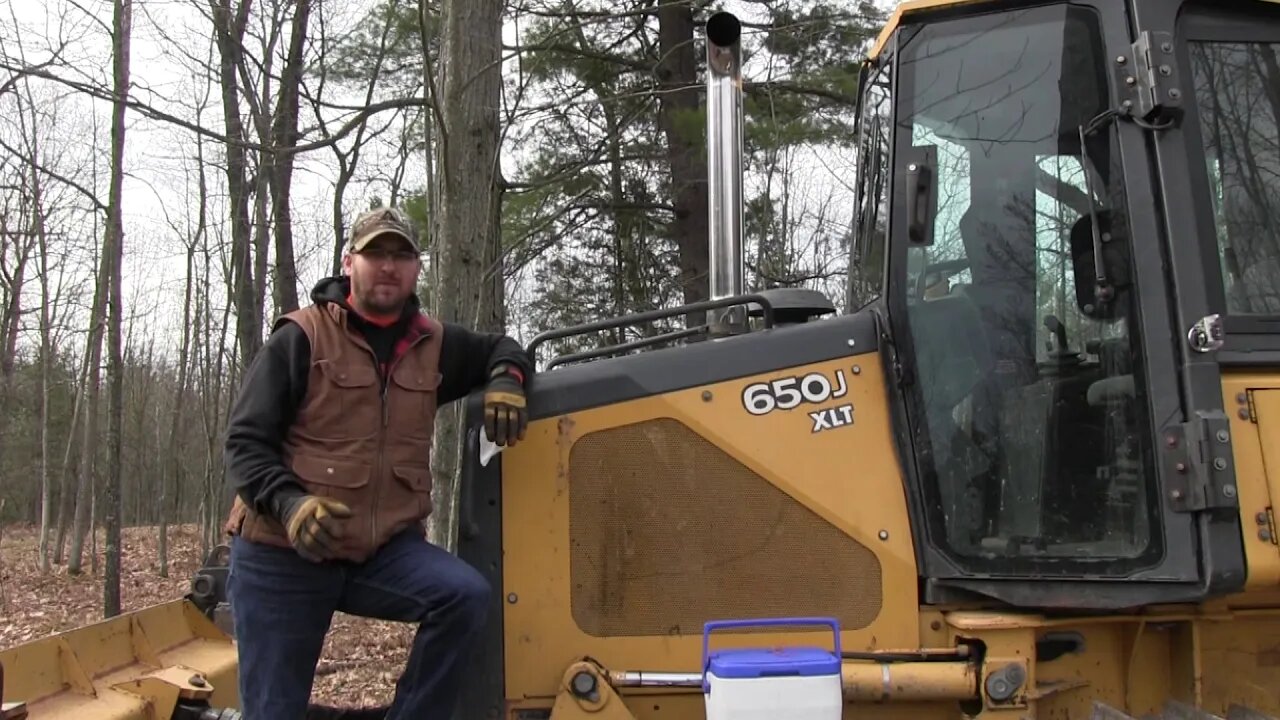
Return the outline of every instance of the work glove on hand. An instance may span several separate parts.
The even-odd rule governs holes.
[[[485,428],[488,439],[499,446],[512,446],[525,437],[528,420],[525,394],[521,383],[515,375],[503,370],[490,379],[484,393],[484,408]]]
[[[283,518],[289,540],[300,555],[311,562],[318,562],[335,557],[341,540],[344,534],[343,520],[352,516],[352,511],[344,504],[334,499],[310,495],[301,495],[286,502]]]

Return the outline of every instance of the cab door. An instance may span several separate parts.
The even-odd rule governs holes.
[[[1184,129],[1163,115],[1165,106],[1143,82],[1168,77],[1151,53],[1172,52],[1176,0],[1133,0],[1129,5],[1087,0],[909,17],[890,46],[895,59],[888,305],[895,352],[904,369],[899,387],[920,540],[926,602],[947,603],[975,592],[1023,607],[1128,608],[1151,603],[1192,602],[1241,589],[1246,578],[1233,462],[1207,442],[1228,428],[1218,361],[1205,351],[1218,339],[1200,255],[1179,250],[1195,235],[1196,214],[1187,197]]]
[[[1171,0],[1134,0],[1135,19],[1156,74],[1147,85],[1151,97],[1178,97],[1155,116],[1163,130],[1153,130],[1168,218],[1169,249],[1182,331],[1176,336],[1187,367],[1186,392],[1194,410],[1222,409],[1231,429],[1226,439],[1206,437],[1206,460],[1225,470],[1217,488],[1232,491],[1231,497],[1218,497],[1210,509],[1220,509],[1217,522],[1224,525],[1217,555],[1227,555],[1226,539],[1235,540],[1247,558],[1246,588],[1275,587],[1280,581],[1280,555],[1276,543],[1275,500],[1280,498],[1280,199],[1280,93],[1280,4],[1260,1],[1222,2]],[[1229,538],[1224,530],[1227,516],[1239,523],[1237,538]],[[1211,567],[1216,558],[1207,553],[1206,561]]]

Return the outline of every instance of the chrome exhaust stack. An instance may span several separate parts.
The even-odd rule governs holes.
[[[709,292],[711,301],[742,294],[744,290],[743,205],[743,113],[741,65],[741,23],[732,13],[718,11],[708,19],[706,27],[709,244]],[[748,331],[746,306],[733,307],[711,311],[707,319],[712,337],[741,333]]]

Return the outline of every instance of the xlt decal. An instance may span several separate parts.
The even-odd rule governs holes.
[[[812,434],[853,424],[853,413],[854,409],[852,404],[845,404],[840,406],[808,413],[813,422]]]

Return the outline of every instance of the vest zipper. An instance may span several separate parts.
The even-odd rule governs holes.
[[[387,429],[389,425],[389,413],[388,394],[390,379],[401,358],[429,335],[424,333],[415,338],[400,355],[393,357],[384,374],[380,373],[381,387],[380,395],[382,415],[382,425],[378,433],[378,444],[373,467],[373,495],[371,509],[370,547],[373,548],[378,536],[378,505],[380,498],[381,483],[379,481],[384,462]],[[367,342],[361,338],[361,342],[372,357],[376,371],[380,366],[377,356]]]
[[[378,443],[371,471],[372,497],[370,509],[370,549],[375,545],[378,532],[378,503],[380,498],[381,474],[385,444],[385,435],[388,424],[389,411],[387,400],[390,374],[390,370],[383,374],[376,354],[363,338],[359,338],[358,344],[363,345],[372,359],[375,370],[378,374],[381,385],[380,394],[382,425],[378,431]]]
[[[381,485],[381,471],[383,470],[386,435],[389,422],[388,392],[391,373],[390,365],[385,375],[382,379],[381,395],[382,415],[382,425],[378,433],[378,445],[375,457],[374,489],[371,520],[370,549],[374,548],[378,534],[379,505]]]

